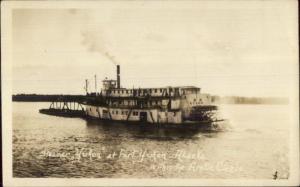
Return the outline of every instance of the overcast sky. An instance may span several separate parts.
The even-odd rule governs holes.
[[[128,1],[118,2],[99,1],[97,5],[90,8],[80,9],[76,8],[14,9],[13,15],[13,93],[68,94],[84,93],[84,82],[87,77],[92,82],[95,73],[97,74],[99,86],[104,77],[115,78],[115,64],[121,64],[121,86],[126,87],[157,87],[191,85],[201,87],[203,92],[220,95],[261,96],[288,96],[298,73],[297,5],[295,1],[156,1],[146,2]],[[93,82],[90,89],[94,89]]]

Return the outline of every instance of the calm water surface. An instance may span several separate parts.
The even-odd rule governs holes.
[[[241,178],[256,179],[260,178],[269,179],[273,177],[274,172],[278,171],[279,178],[287,178],[289,174],[288,159],[288,129],[289,122],[288,105],[222,105],[220,110],[224,117],[230,120],[225,131],[219,132],[204,132],[192,130],[163,129],[151,128],[146,129],[136,126],[117,123],[111,123],[96,121],[89,121],[77,118],[67,118],[44,115],[37,112],[41,108],[47,108],[50,103],[13,102],[13,177],[64,177],[147,178],[202,178],[206,179],[213,178],[225,178],[232,179]]]

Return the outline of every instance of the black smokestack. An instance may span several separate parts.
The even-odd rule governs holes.
[[[117,65],[117,88],[120,88],[120,65]]]

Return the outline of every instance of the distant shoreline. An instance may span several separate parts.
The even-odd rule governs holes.
[[[216,104],[273,104],[280,105],[289,104],[289,100],[288,98],[278,97],[252,97],[232,96],[227,96],[223,97],[219,96],[212,96],[213,103]],[[15,94],[17,95],[12,95],[12,101],[15,102],[46,102],[59,101],[61,97],[67,98],[72,101],[81,101],[87,96],[85,95],[74,95],[54,94],[49,95],[45,94]]]
[[[59,101],[61,97],[67,98],[70,100],[75,101],[79,101],[86,97],[85,95],[67,95],[59,94],[50,95],[38,94],[17,94],[12,96],[12,101],[15,102],[46,102]]]
[[[281,105],[285,105],[289,104],[289,99],[284,97],[252,97],[234,96],[223,96],[225,97],[217,96],[212,96],[213,98],[214,103],[223,104],[258,104]]]

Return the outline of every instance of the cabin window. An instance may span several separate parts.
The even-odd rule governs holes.
[[[126,94],[128,94],[128,90],[126,90]]]
[[[150,95],[152,92],[151,88],[149,91]]]
[[[155,102],[157,106],[158,102],[158,101]]]
[[[124,91],[122,89],[121,93],[123,94]]]
[[[114,114],[114,110],[112,110],[112,114]]]
[[[120,92],[118,89],[117,93],[119,94]]]
[[[122,103],[122,101],[119,101],[119,105],[123,104]]]
[[[122,111],[121,114],[124,115],[124,111]]]
[[[157,93],[157,89],[155,89],[154,92]]]
[[[106,114],[107,114],[107,110],[103,110],[103,113]]]
[[[160,89],[160,93],[162,93],[162,89]]]
[[[93,111],[91,109],[90,107],[90,111]]]
[[[118,115],[118,110],[116,110],[116,114]]]
[[[133,111],[133,116],[138,116],[139,112],[135,111]]]

